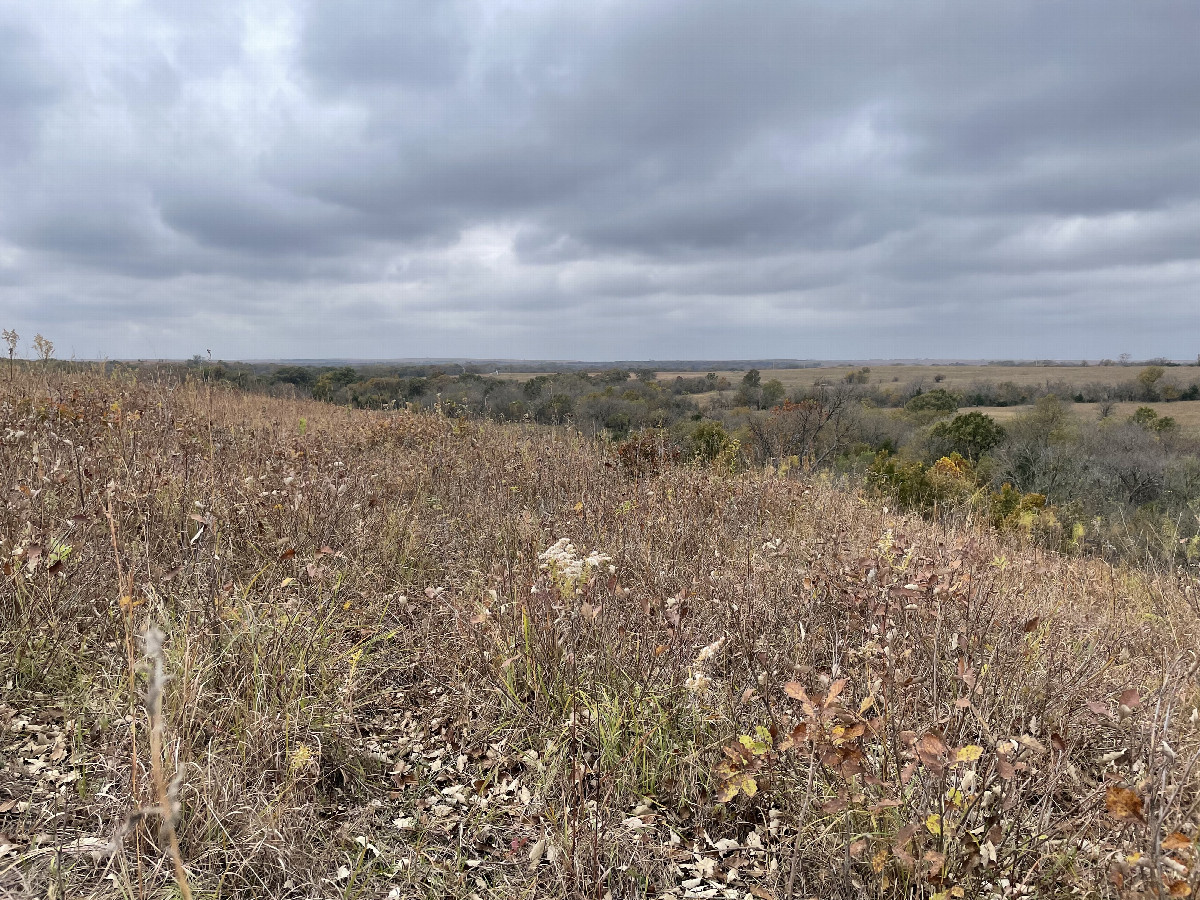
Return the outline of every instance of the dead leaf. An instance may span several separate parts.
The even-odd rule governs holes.
[[[825,707],[831,706],[841,693],[847,684],[847,679],[842,678],[832,684],[823,703]]]
[[[916,747],[918,755],[924,764],[932,768],[939,767],[943,758],[948,754],[949,749],[942,737],[937,732],[928,732],[919,738]]]
[[[1124,823],[1133,822],[1144,823],[1143,806],[1143,800],[1134,790],[1120,785],[1112,785],[1107,789],[1105,801],[1107,810],[1112,817],[1118,821]]]
[[[897,833],[893,845],[894,848],[901,848],[907,845],[918,831],[919,827],[916,823],[909,823]]]
[[[791,698],[796,700],[805,701],[809,699],[803,685],[796,681],[789,681],[783,687],[784,692]]]
[[[1192,846],[1192,841],[1185,835],[1178,831],[1174,831],[1163,840],[1162,845],[1163,849],[1168,851],[1188,848]]]
[[[541,837],[532,847],[529,852],[530,868],[531,870],[536,868],[540,862],[545,852],[547,841],[545,837]]]
[[[1112,718],[1111,713],[1107,704],[1099,701],[1089,701],[1085,704],[1090,711],[1097,715],[1106,718]]]

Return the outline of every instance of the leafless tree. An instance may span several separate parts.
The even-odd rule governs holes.
[[[2,333],[4,341],[6,342],[8,349],[10,382],[13,377],[13,360],[19,341],[19,334],[13,329],[4,329]]]
[[[846,445],[855,428],[858,406],[858,392],[854,385],[842,384],[817,386],[805,396],[784,403],[768,411],[751,415],[747,423],[754,453],[762,462],[780,462],[792,456],[799,457],[807,466],[819,467]]]

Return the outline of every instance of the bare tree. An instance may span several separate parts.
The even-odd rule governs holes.
[[[807,466],[819,466],[844,447],[852,433],[855,424],[858,392],[853,385],[844,384],[817,387],[806,396],[780,405],[767,412],[751,415],[747,423],[754,453],[763,461],[782,461],[793,456],[799,457]]]
[[[10,383],[13,378],[13,360],[19,341],[19,334],[13,329],[4,329],[2,333],[4,341],[6,342],[8,349]]]
[[[48,339],[44,337],[39,333],[35,335],[33,346],[36,354],[44,366],[48,364],[49,360],[53,358],[54,350],[54,344]]]

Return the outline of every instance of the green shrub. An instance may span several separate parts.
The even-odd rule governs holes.
[[[932,435],[947,442],[949,449],[973,461],[977,461],[981,455],[997,446],[1004,440],[1005,431],[993,418],[985,414],[976,411],[957,416],[952,421],[940,423],[933,428]]]
[[[905,409],[911,412],[955,412],[960,406],[960,397],[943,388],[937,388],[930,391],[918,394],[905,404]]]

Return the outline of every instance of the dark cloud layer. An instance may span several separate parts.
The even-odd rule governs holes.
[[[40,330],[80,356],[186,356],[208,347],[221,356],[800,357],[1093,357],[1129,353],[1191,357],[1200,350],[1200,57],[1194,51],[1200,11],[1193,3],[1030,0],[966,4],[837,0],[752,5],[689,0],[579,4],[345,0],[131,3],[101,13],[81,0],[50,0],[0,10],[0,319],[28,335]]]

